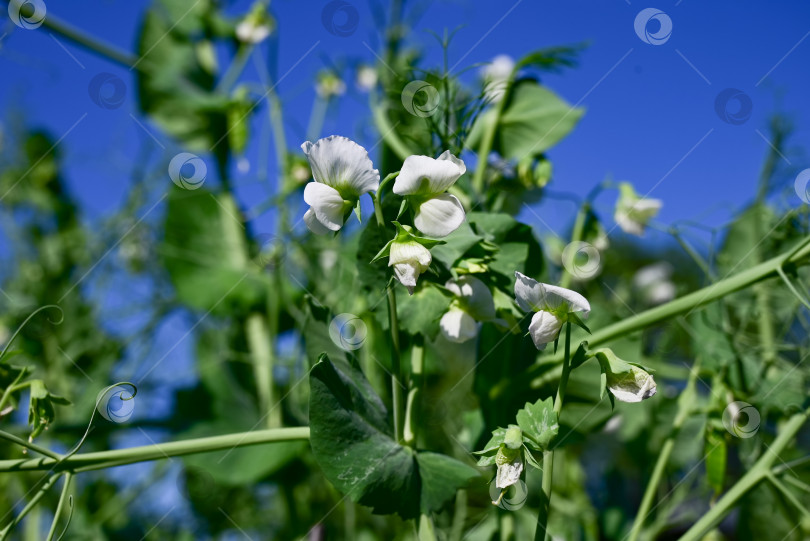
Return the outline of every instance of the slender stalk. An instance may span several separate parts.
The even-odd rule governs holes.
[[[253,49],[253,45],[249,44],[242,44],[239,47],[235,56],[220,80],[216,86],[215,91],[224,93],[228,93],[237,81],[243,71]]]
[[[506,87],[504,93],[496,104],[493,110],[493,117],[491,123],[487,125],[482,137],[477,153],[478,159],[472,182],[473,188],[479,197],[483,197],[485,186],[484,179],[488,163],[489,154],[492,150],[497,129],[502,115],[505,108],[506,98],[513,80],[515,73],[514,70],[506,83]]]
[[[316,95],[314,100],[307,130],[307,136],[308,140],[316,140],[319,136],[323,128],[330,100],[329,98],[325,98]]]
[[[542,490],[543,495],[538,513],[538,522],[535,533],[535,541],[550,540],[551,538],[547,530],[548,520],[551,509],[550,505],[552,494],[553,466],[554,450],[550,449],[543,453]],[[565,335],[564,357],[561,377],[554,402],[554,410],[558,424],[560,417],[570,372],[571,326],[570,322],[566,322]]]
[[[4,407],[6,403],[11,397],[13,393],[18,391],[30,385],[30,381],[19,383],[22,378],[28,374],[27,370],[23,369],[11,385],[8,386],[4,391],[2,397],[0,397],[0,412],[2,412]]]
[[[70,487],[73,475],[72,471],[65,472],[62,490],[54,515],[49,532],[46,538],[46,541],[52,541],[55,534],[57,525],[66,501],[68,500]]]
[[[59,460],[61,459],[61,455],[46,448],[45,448],[9,433],[4,431],[0,431],[0,439],[4,439],[41,454],[45,456]]]
[[[260,412],[266,416],[266,428],[275,428],[281,426],[281,411],[280,404],[275,404],[273,377],[274,353],[272,347],[272,338],[264,315],[257,313],[253,313],[248,316],[245,325],[246,333],[254,368],[254,372],[259,400]]]
[[[58,479],[63,474],[60,472],[53,475],[51,475],[32,498],[28,502],[18,515],[12,519],[10,523],[5,526],[0,532],[0,541],[4,541],[15,526],[20,523],[25,516],[34,509],[42,498]]]
[[[795,494],[788,489],[776,476],[769,472],[767,478],[789,503],[791,503],[803,516],[805,520],[810,520],[810,512],[801,501],[797,498]]]
[[[384,188],[388,183],[399,175],[399,170],[386,176],[381,182],[373,197],[374,211],[378,226],[383,227],[384,225],[384,218],[382,212],[382,193]]]
[[[745,494],[769,476],[773,463],[789,444],[807,420],[810,410],[806,410],[802,413],[793,415],[785,424],[782,430],[772,444],[763,454],[751,469],[730,488],[721,499],[683,535],[679,541],[699,541],[709,530],[717,525]]]
[[[402,428],[402,399],[401,366],[399,332],[397,313],[396,296],[392,287],[387,287],[387,297],[389,312],[389,319],[392,344],[392,350],[391,354],[392,364],[391,376],[392,390],[392,403],[394,427],[394,434],[396,441],[401,442],[403,437]]]
[[[411,384],[407,399],[406,408],[403,439],[405,444],[412,447],[416,445],[418,406],[417,400],[421,392],[424,380],[424,350],[423,346],[420,342],[412,347],[411,358]]]
[[[310,427],[291,427],[250,431],[225,435],[177,441],[158,444],[97,452],[79,453],[60,460],[49,458],[0,460],[0,472],[23,471],[63,471],[67,470],[84,471],[91,469],[103,469],[111,464],[122,465],[200,453],[227,450],[242,446],[309,439]]]
[[[398,157],[403,160],[414,153],[395,131],[395,126],[391,124],[386,114],[386,108],[382,105],[378,103],[372,98],[371,103],[371,108],[374,122],[381,136],[385,142]]]
[[[693,409],[694,405],[695,388],[699,367],[699,360],[691,371],[687,385],[678,401],[678,410],[674,419],[672,429],[661,448],[650,479],[646,487],[640,506],[638,510],[627,541],[636,541],[641,531],[644,521],[648,516],[657,491],[674,447],[675,440],[684,423]]]
[[[454,510],[449,541],[461,541],[463,535],[467,512],[467,502],[468,498],[466,489],[459,489],[456,495]]]

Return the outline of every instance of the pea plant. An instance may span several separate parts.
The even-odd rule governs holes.
[[[26,300],[0,316],[0,449],[1,539],[128,539],[259,538],[460,540],[465,539],[802,539],[810,536],[807,350],[810,231],[807,208],[778,199],[786,173],[778,161],[790,131],[776,114],[755,200],[722,229],[656,221],[663,204],[629,181],[599,180],[584,198],[565,192],[565,178],[555,178],[549,153],[586,114],[545,86],[546,75],[575,68],[581,46],[552,47],[478,66],[478,76],[449,69],[450,35],[436,36],[445,64],[427,68],[407,43],[408,10],[397,0],[379,19],[385,38],[374,65],[346,59],[319,72],[309,126],[292,141],[280,78],[263,58],[279,27],[266,1],[235,17],[214,1],[159,0],[145,13],[136,56],[67,26],[49,12],[37,24],[133,72],[142,117],[161,129],[162,150],[146,139],[124,206],[101,227],[88,227],[65,185],[52,137],[40,132],[21,133],[0,159],[3,211],[18,217],[9,229],[18,263],[2,284],[8,295]],[[122,283],[148,283],[138,325],[128,338],[101,326],[106,308],[94,297],[122,291]],[[195,381],[177,384],[169,355],[154,348],[163,321],[178,312],[191,321],[179,342],[191,348]],[[342,101],[349,72],[368,104],[374,145],[361,146],[364,130],[348,124],[323,134],[326,120]],[[261,156],[274,152],[276,170],[255,173],[266,198],[245,198],[234,181],[257,144]],[[565,235],[541,237],[534,204],[546,199],[572,211]],[[324,29],[335,36],[353,32],[350,4],[330,1],[323,10]],[[642,240],[652,229],[673,239],[663,247]],[[168,512],[144,502],[149,491],[171,502]],[[708,250],[694,244],[694,230],[710,232]],[[256,224],[270,213],[276,226],[263,233]],[[99,267],[112,245],[120,256]],[[92,271],[93,290],[78,287]],[[270,137],[252,137],[260,122]],[[145,344],[131,362],[131,344]],[[18,21],[38,15],[17,10]],[[150,444],[131,446],[132,435]]]

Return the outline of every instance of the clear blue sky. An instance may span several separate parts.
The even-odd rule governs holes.
[[[715,225],[752,197],[760,164],[767,148],[767,116],[777,110],[790,113],[795,125],[794,152],[784,157],[797,172],[809,165],[800,144],[810,139],[810,104],[808,100],[810,44],[810,4],[797,2],[731,2],[663,1],[653,5],[672,20],[672,33],[664,45],[645,44],[634,31],[635,15],[651,5],[633,0],[574,2],[440,0],[405,3],[425,10],[408,38],[425,52],[427,64],[440,62],[441,50],[427,30],[459,29],[450,51],[451,65],[463,57],[461,65],[485,62],[502,53],[518,57],[535,48],[589,41],[579,68],[548,77],[545,82],[567,100],[587,107],[587,114],[572,135],[549,153],[555,165],[554,190],[583,193],[606,176],[634,182],[642,193],[665,200],[660,222],[694,218]],[[140,142],[149,137],[129,114],[137,116],[132,73],[54,35],[47,28],[23,31],[4,18],[0,32],[0,78],[0,100],[6,120],[12,112],[23,112],[28,125],[45,127],[59,139],[86,113],[60,145],[70,186],[94,218],[114,212],[128,187],[129,162]],[[303,138],[314,94],[311,82],[314,74],[326,64],[355,59],[375,60],[368,47],[378,48],[380,34],[367,1],[353,0],[361,21],[352,36],[338,37],[326,32],[320,21],[324,1],[274,0],[270,6],[279,23],[279,75],[288,71],[317,42],[316,46],[280,84],[292,144]],[[46,0],[48,12],[122,49],[134,51],[140,19],[149,2],[138,0],[124,1]],[[343,133],[371,146],[375,141],[361,96],[346,96],[328,119],[324,134]],[[127,84],[127,99],[119,109],[99,109],[89,98],[88,83],[98,72],[118,74]],[[740,89],[754,104],[750,118],[739,126],[723,122],[715,111],[715,96],[728,87]],[[569,205],[548,201],[537,210],[545,222],[560,230],[574,213]],[[236,179],[244,203],[260,199],[267,187],[255,185],[250,174]],[[177,150],[153,125],[145,124],[168,148],[167,159]],[[232,14],[244,13],[251,3],[239,1],[228,7]],[[529,212],[522,217],[542,231],[546,228]],[[614,201],[612,194],[599,201],[606,212]],[[270,147],[253,150],[254,171],[257,152],[272,155]],[[256,78],[256,72],[248,68],[245,78]],[[655,21],[647,29],[656,32]]]

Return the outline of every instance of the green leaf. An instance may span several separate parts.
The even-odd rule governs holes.
[[[518,411],[516,418],[518,424],[525,435],[533,441],[538,450],[548,451],[550,442],[555,438],[559,430],[558,420],[553,408],[553,399],[549,397],[544,400],[539,400],[533,404],[527,402],[524,408]]]
[[[386,408],[358,368],[350,365],[333,363],[323,354],[310,373],[310,440],[313,452],[325,475],[336,488],[357,502],[371,507],[376,514],[397,513],[404,518],[414,518],[421,512],[426,513],[439,510],[454,494],[456,490],[478,475],[478,471],[449,457],[423,452],[419,453],[397,443],[392,436]]]
[[[435,337],[439,331],[439,322],[442,316],[449,308],[450,300],[437,287],[433,287],[430,283],[425,283],[422,287],[418,288],[413,295],[408,295],[404,288],[397,288],[397,304],[400,329],[413,335],[422,334],[430,338]]]
[[[161,249],[166,267],[179,299],[189,307],[222,315],[230,313],[234,307],[249,309],[264,302],[267,294],[267,278],[259,272],[259,266],[248,259],[248,250],[242,226],[238,220],[239,212],[232,198],[227,195],[215,195],[203,188],[191,192],[177,188],[170,192],[164,230],[164,243]]]
[[[520,159],[527,156],[535,156],[541,154],[564,138],[572,130],[584,113],[584,109],[571,106],[551,91],[532,79],[524,79],[515,82],[511,94],[503,112],[497,129],[493,149],[506,159]],[[484,133],[495,120],[495,110],[489,110],[478,117],[465,144],[472,148],[477,148]]]

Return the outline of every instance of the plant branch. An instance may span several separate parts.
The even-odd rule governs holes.
[[[396,297],[392,286],[387,287],[387,297],[389,312],[389,319],[392,344],[392,368],[391,372],[392,394],[392,403],[394,426],[394,435],[397,442],[401,442],[403,437],[402,428],[402,394],[399,328],[398,323]]]
[[[28,441],[24,439],[4,431],[0,431],[0,439],[4,439],[11,442],[51,458],[58,460],[62,458],[61,455],[48,449]]]
[[[62,490],[54,515],[46,541],[52,541],[53,538],[56,532],[56,527],[65,504],[65,503],[69,498],[69,491],[73,475],[72,471],[65,472]],[[71,500],[71,507],[73,505]]]

